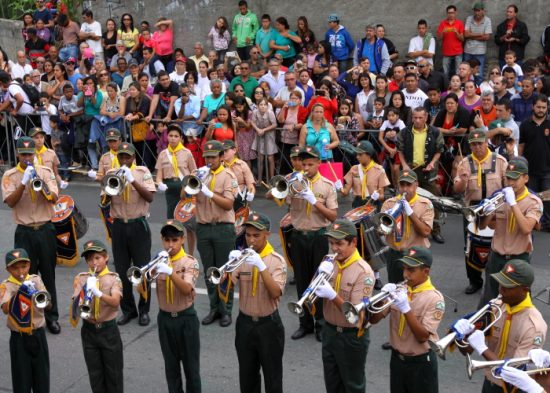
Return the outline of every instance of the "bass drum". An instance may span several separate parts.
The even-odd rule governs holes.
[[[491,249],[491,244],[494,233],[494,229],[486,228],[482,230],[477,227],[474,223],[470,223],[467,228],[467,232],[466,257],[467,264],[478,271],[483,271],[486,267]]]
[[[174,219],[183,223],[188,221],[194,217],[195,213],[196,205],[196,201],[195,197],[189,197],[179,201],[174,210]]]
[[[56,245],[57,263],[61,265],[72,266],[78,262],[78,239],[84,236],[88,229],[88,223],[86,219],[80,212],[76,206],[73,198],[67,195],[60,195],[54,207],[54,215],[52,219],[56,232]]]

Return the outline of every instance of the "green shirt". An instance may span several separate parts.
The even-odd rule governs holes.
[[[253,93],[255,89],[258,85],[258,81],[253,77],[249,76],[247,81],[245,83],[242,79],[241,76],[236,76],[238,77],[233,78],[230,85],[230,91],[234,91],[234,89],[235,85],[239,84],[243,85],[245,94],[247,97],[251,98],[253,97]]]
[[[249,11],[244,15],[238,13],[234,18],[232,26],[233,38],[237,38],[237,48],[253,45],[255,39],[256,33],[259,29],[259,25],[258,20],[255,14]],[[247,37],[249,38],[249,43],[245,42]]]
[[[274,43],[278,46],[289,46],[289,50],[287,51],[282,50],[278,50],[274,53],[281,54],[284,59],[288,58],[292,58],[296,56],[296,54],[294,46],[294,42],[290,39],[282,36],[276,31],[273,36]],[[288,31],[289,35],[297,36],[297,34],[293,31]]]

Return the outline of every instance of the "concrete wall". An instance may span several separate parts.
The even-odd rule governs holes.
[[[21,50],[24,46],[24,42],[22,38],[21,32],[22,26],[22,22],[0,19],[0,47],[6,51],[10,60],[15,60],[17,50]]]

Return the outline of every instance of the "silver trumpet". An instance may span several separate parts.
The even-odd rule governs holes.
[[[111,196],[117,196],[122,194],[125,188],[127,183],[126,179],[124,175],[124,171],[122,168],[114,173],[108,174],[103,177],[102,182],[102,188],[106,195]]]
[[[284,199],[288,196],[289,190],[289,185],[287,180],[284,176],[280,175],[276,175],[269,180],[271,187],[271,193],[274,198],[280,199]]]
[[[31,297],[33,305],[38,309],[44,309],[48,306],[51,301],[51,295],[46,291],[41,291],[36,289],[34,283],[31,283],[31,285],[25,286],[26,293]]]
[[[314,304],[317,299],[317,295],[315,293],[316,289],[326,281],[327,281],[331,278],[332,274],[327,274],[323,272],[318,272],[304,292],[301,298],[296,302],[288,302],[288,309],[293,313],[301,317],[304,315],[304,305],[310,305]],[[327,254],[323,259],[323,261],[328,261],[332,262],[337,254]]]
[[[92,288],[87,288],[82,304],[81,303],[79,307],[80,317],[83,319],[87,319],[91,317],[92,315],[92,303],[94,299],[93,293],[91,289]],[[94,268],[93,276],[94,275],[95,276],[97,268]]]
[[[206,272],[206,276],[208,281],[217,286],[220,283],[221,279],[225,273],[230,273],[234,271],[241,265],[245,262],[246,259],[254,253],[254,250],[251,248],[247,248],[241,251],[241,255],[237,258],[231,258],[223,265],[219,268],[213,267],[208,268]]]
[[[202,183],[202,182],[198,176],[192,175],[186,175],[182,180],[182,186],[187,195],[196,195],[201,191]]]
[[[471,316],[468,320],[469,324],[474,324],[487,314],[491,315],[493,320],[492,322],[488,324],[482,332],[484,333],[490,329],[502,316],[502,311],[496,303],[500,300],[502,296],[498,294],[497,298],[491,300],[483,307]],[[458,338],[457,332],[453,331],[436,342],[429,341],[430,348],[441,358],[445,361],[446,355],[445,356],[446,351],[452,342],[455,342],[458,347],[463,348],[467,348],[468,343]]]
[[[358,305],[347,301],[342,304],[342,311],[344,316],[348,323],[355,324],[359,321],[362,310],[366,309],[368,313],[374,314],[381,313],[392,305],[394,301],[391,297],[391,292],[381,292],[369,298],[365,297]],[[406,290],[406,280],[397,284],[396,292]]]
[[[154,280],[158,277],[159,273],[157,272],[153,273],[158,263],[167,261],[169,257],[170,250],[166,251],[162,251],[157,254],[157,256],[144,266],[140,268],[135,266],[130,267],[127,271],[127,276],[132,285],[136,286],[142,283],[144,279],[149,282]]]
[[[402,214],[403,208],[403,201],[406,197],[406,191],[401,195],[401,199],[391,208],[383,212],[376,214],[373,218],[373,222],[379,233],[386,236],[391,234],[395,230],[397,217]]]
[[[503,379],[500,375],[500,368],[505,365],[517,368],[532,363],[531,357],[526,357],[512,358],[507,360],[485,361],[473,360],[469,354],[467,354],[467,374],[470,380],[471,379],[475,371],[490,368],[492,376],[496,379]],[[526,370],[527,375],[531,375],[546,374],[550,372],[550,367],[542,367],[533,369]]]
[[[301,192],[307,188],[311,186],[311,181],[302,175],[298,175],[295,173],[288,178],[280,175],[277,175],[270,179],[269,183],[272,186],[271,191],[272,196],[278,199],[283,199],[290,195],[293,196]]]
[[[479,217],[487,216],[493,212],[505,203],[505,197],[503,192],[496,192],[490,199],[486,199],[479,204],[471,207],[463,208],[462,212],[465,218],[469,222],[474,222],[478,216]]]
[[[45,194],[49,194],[49,190],[46,184],[43,180],[44,179],[40,178],[36,171],[36,170],[32,164],[33,163],[27,162],[26,164],[32,168],[32,174],[30,182],[32,190],[36,192],[42,192]]]

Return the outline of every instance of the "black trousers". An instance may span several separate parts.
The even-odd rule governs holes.
[[[147,302],[141,295],[137,309],[135,303],[133,291],[133,287],[127,277],[127,270],[132,266],[142,267],[150,261],[151,257],[151,234],[149,226],[145,218],[142,218],[126,223],[119,219],[115,219],[112,226],[112,246],[115,268],[122,281],[123,287],[123,296],[121,302],[121,310],[125,314],[148,313],[150,308],[150,297],[151,299],[150,286]]]
[[[248,60],[250,57],[250,53],[249,53],[252,47],[252,42],[251,45],[246,46],[242,47],[237,47],[237,52],[240,59],[244,61],[244,60]]]
[[[482,275],[484,270],[479,270],[471,266],[468,262],[468,257],[466,254],[466,247],[468,235],[468,231],[467,228],[469,223],[463,215],[463,227],[465,247],[464,246],[465,254],[465,264],[467,277],[470,283],[473,285],[480,287],[483,285],[483,279]]]
[[[432,172],[424,172],[422,167],[415,169],[418,179],[418,185],[428,191],[437,196],[441,196],[441,191],[436,187],[435,180],[431,180]],[[433,235],[440,234],[441,230],[439,219],[440,214],[439,210],[435,209],[434,214],[434,220],[432,232]]]
[[[31,335],[12,331],[9,344],[10,348],[11,364],[12,387],[14,393],[50,393],[50,375],[49,352],[44,328],[35,329]]]
[[[390,248],[388,252],[387,268],[388,278],[388,282],[396,284],[403,281],[403,266],[402,262],[398,261],[398,259],[402,258],[403,254],[402,252]]]
[[[14,238],[14,248],[22,248],[26,250],[31,261],[29,274],[38,274],[39,272],[45,286],[51,297],[52,308],[45,311],[45,316],[47,321],[57,321],[59,316],[58,312],[57,301],[55,277],[56,261],[56,232],[53,224],[49,222],[36,229],[20,225],[16,227]]]
[[[438,371],[437,358],[434,352],[430,350],[427,354],[416,356],[402,356],[393,349],[390,364],[390,393],[438,393]]]
[[[240,312],[236,322],[236,331],[235,344],[239,365],[240,393],[261,393],[261,381],[260,368],[263,372],[266,393],[283,393],[283,366],[282,362],[285,338],[284,327],[277,311],[267,317],[255,319]]]
[[[181,186],[182,182],[178,180],[166,179],[163,182],[167,185],[167,189],[165,193],[167,212],[167,219],[174,219],[174,211],[176,207],[180,200],[180,196]]]
[[[82,345],[89,376],[90,384],[93,393],[121,393],[124,391],[123,386],[123,346],[119,330],[115,320],[107,322],[107,326],[99,327],[93,324],[83,321],[81,332]]]

